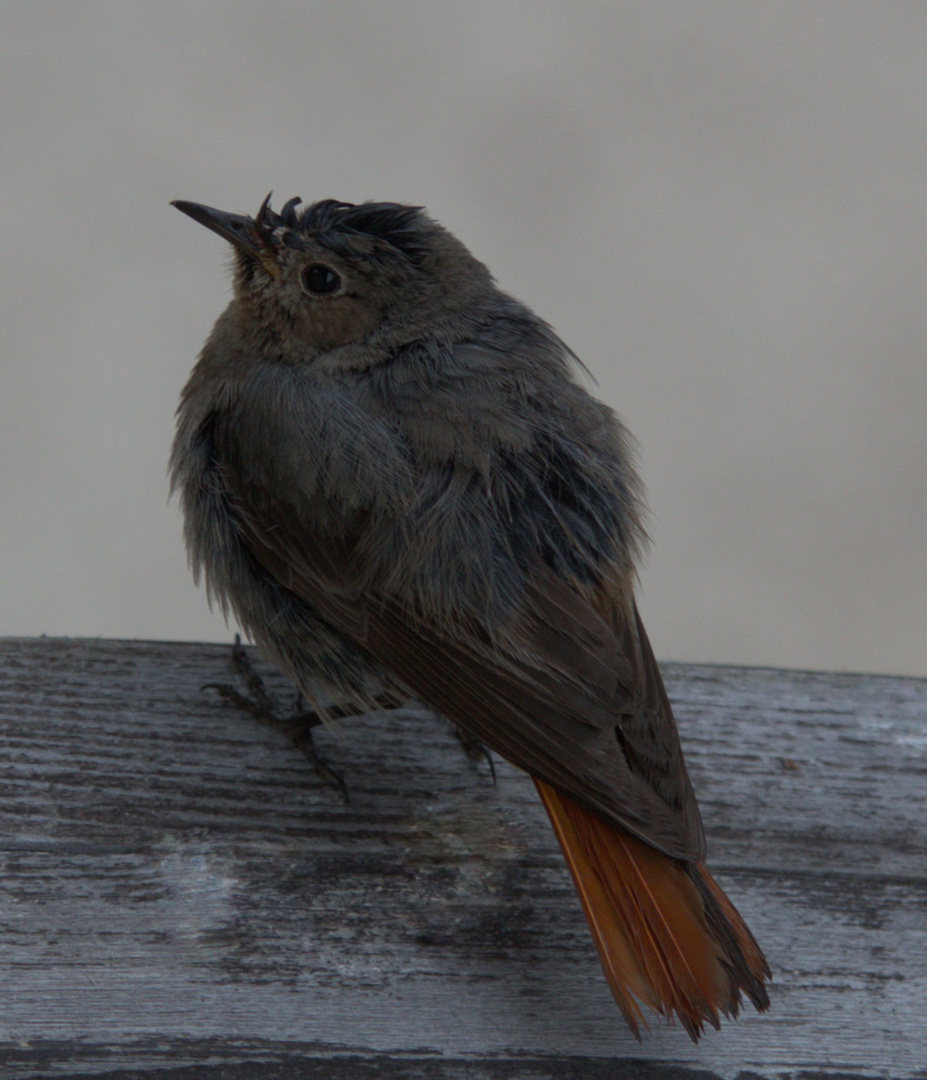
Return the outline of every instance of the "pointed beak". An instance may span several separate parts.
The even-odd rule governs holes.
[[[228,213],[204,205],[180,200],[176,200],[171,205],[216,233],[250,256],[259,258],[267,254],[252,217]]]

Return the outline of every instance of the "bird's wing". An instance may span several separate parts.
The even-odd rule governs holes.
[[[653,654],[633,601],[612,601],[603,594],[588,595],[541,564],[531,575],[523,604],[505,633],[491,638],[485,628],[449,613],[439,619],[409,609],[394,597],[379,596],[354,584],[360,576],[349,545],[311,532],[297,524],[293,511],[243,490],[229,470],[226,475],[242,540],[262,567],[339,631],[363,647],[410,691],[516,765],[559,788],[669,855],[690,860],[703,857],[704,841],[697,805],[687,776],[673,716]]]

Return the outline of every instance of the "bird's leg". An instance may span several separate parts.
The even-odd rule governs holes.
[[[325,719],[340,720],[362,715],[370,711],[364,706],[348,700],[326,707],[324,720],[317,710],[304,708],[303,696],[297,692],[292,711],[285,713],[277,699],[267,688],[261,675],[257,672],[241,642],[240,635],[236,634],[231,659],[235,672],[245,683],[248,693],[244,694],[230,683],[208,683],[201,688],[215,690],[221,699],[266,725],[282,732],[307,758],[315,772],[341,792],[345,802],[349,802],[349,793],[343,777],[316,748],[313,737],[313,729],[323,723]],[[496,784],[496,770],[490,750],[478,739],[461,727],[452,723],[451,728],[469,759],[475,762],[485,759],[489,767],[493,784]],[[386,712],[405,704],[405,698],[390,690],[385,690],[372,699]]]
[[[235,686],[225,683],[208,683],[201,688],[215,690],[219,697],[263,723],[284,733],[305,756],[313,768],[325,781],[338,788],[345,800],[350,801],[347,786],[341,774],[334,769],[315,746],[312,731],[323,722],[323,717],[315,710],[305,709],[302,695],[297,693],[293,709],[289,714],[285,714],[275,696],[268,690],[241,643],[240,635],[236,634],[231,660],[235,671],[245,683],[249,694],[242,694]],[[337,720],[362,715],[370,710],[349,700],[327,707],[325,719]],[[402,703],[395,694],[385,691],[373,699],[385,710],[398,707]]]
[[[487,761],[490,771],[493,785],[496,785],[496,772],[493,758],[490,750],[477,738],[458,725],[452,723],[451,726],[454,734],[462,746],[469,759],[477,763],[483,758]]]

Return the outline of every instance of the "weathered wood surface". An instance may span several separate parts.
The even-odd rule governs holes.
[[[227,646],[43,639],[0,641],[0,1077],[408,1078],[586,1078],[927,1077],[927,680],[677,665],[664,668],[709,836],[710,864],[754,929],[775,970],[770,1014],[749,1013],[693,1047],[682,1032],[655,1023],[639,1047],[630,1036],[610,998],[559,852],[528,779],[500,762],[495,787],[486,767],[468,760],[444,723],[423,712],[343,722],[343,737],[323,731],[317,742],[346,775],[352,802],[322,784],[282,736],[219,704],[200,684],[229,675]]]

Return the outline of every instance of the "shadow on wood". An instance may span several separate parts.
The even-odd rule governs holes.
[[[47,639],[0,640],[0,853],[0,1077],[39,1077],[406,1078],[653,1080],[724,1077],[927,1077],[927,841],[924,828],[927,769],[927,680],[681,665],[663,668],[709,836],[709,865],[753,928],[773,967],[772,1010],[763,1017],[747,1014],[692,1047],[684,1033],[655,1022],[638,1047],[611,1000],[562,859],[529,779],[501,762],[495,787],[486,765],[469,761],[444,722],[421,710],[347,721],[317,741],[348,781],[351,803],[323,785],[282,737],[218,703],[200,685],[229,677],[230,647]]]

